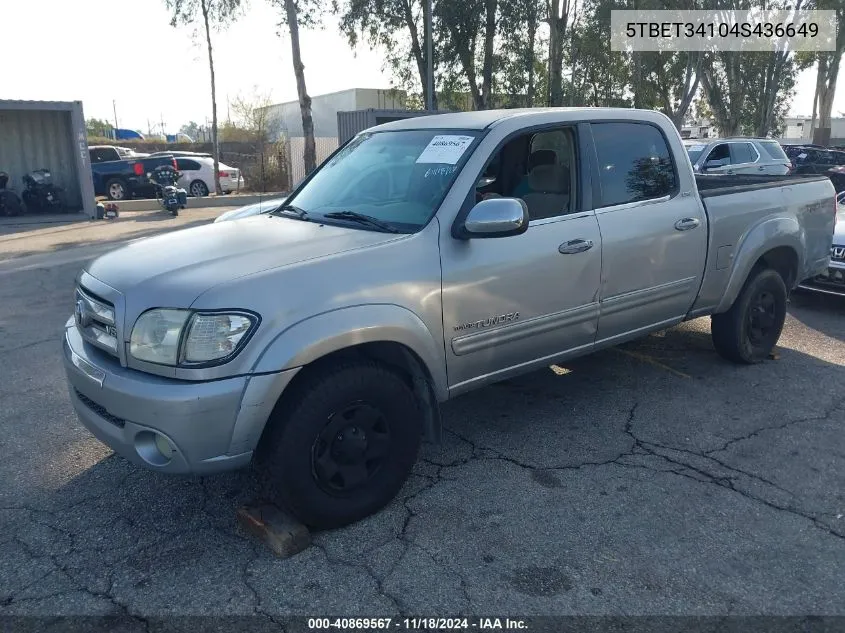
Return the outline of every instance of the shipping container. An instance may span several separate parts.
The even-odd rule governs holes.
[[[25,174],[38,169],[49,169],[55,185],[65,189],[65,202],[70,210],[83,211],[90,217],[96,216],[96,205],[90,166],[84,117],[81,101],[61,102],[0,100],[0,170],[9,174],[8,188],[21,195],[24,187],[23,178]]]
[[[370,109],[337,112],[338,143],[343,144],[360,132],[371,127],[385,123],[415,117],[446,113],[446,111],[430,111],[420,110],[416,111],[395,109]]]

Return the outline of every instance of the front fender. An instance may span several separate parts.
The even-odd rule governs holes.
[[[330,353],[361,344],[373,342],[394,342],[404,345],[415,353],[425,365],[432,379],[432,386],[439,401],[444,401],[448,396],[445,356],[442,340],[437,340],[419,317],[408,309],[394,304],[368,304],[334,310],[311,317],[290,326],[278,334],[263,352],[252,369],[253,373],[274,372],[304,366]]]
[[[772,217],[764,220],[751,228],[741,240],[734,257],[732,270],[723,296],[714,313],[721,313],[727,311],[737,298],[752,269],[761,256],[774,248],[783,247],[791,248],[797,254],[798,270],[802,270],[806,239],[803,229],[795,217]]]

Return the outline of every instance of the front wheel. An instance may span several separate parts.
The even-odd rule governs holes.
[[[388,368],[372,361],[345,361],[303,377],[288,401],[284,401],[271,419],[260,448],[259,461],[282,504],[307,525],[320,529],[340,527],[361,519],[381,509],[397,494],[415,463],[421,440],[423,423],[422,411],[411,387],[401,376]]]
[[[726,359],[742,364],[752,364],[761,362],[768,357],[779,339],[785,321],[788,292],[783,279],[776,270],[759,268],[752,272],[734,303],[728,311],[711,317],[711,336],[717,352]]]

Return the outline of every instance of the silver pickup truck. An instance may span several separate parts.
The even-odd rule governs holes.
[[[165,473],[211,473],[245,466],[256,458],[281,503],[308,525],[321,528],[347,524],[378,510],[393,498],[410,472],[422,440],[440,437],[439,403],[475,388],[710,314],[715,351],[740,364],[765,359],[781,335],[789,292],[800,282],[828,269],[834,222],[834,190],[828,178],[779,176],[695,176],[679,135],[669,119],[657,112],[621,109],[533,109],[446,114],[383,124],[360,134],[334,153],[273,212],[189,229],[131,243],[91,262],[78,274],[74,315],[65,326],[63,349],[71,399],[81,421],[96,436],[130,461]]]

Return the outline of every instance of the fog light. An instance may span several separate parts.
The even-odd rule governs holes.
[[[136,452],[144,461],[153,466],[160,467],[168,466],[176,450],[169,440],[159,433],[149,430],[145,430],[138,433],[135,437],[134,443]]]
[[[165,459],[170,460],[172,457],[174,451],[172,446],[168,440],[163,435],[157,434],[155,436],[155,445],[158,450]]]

